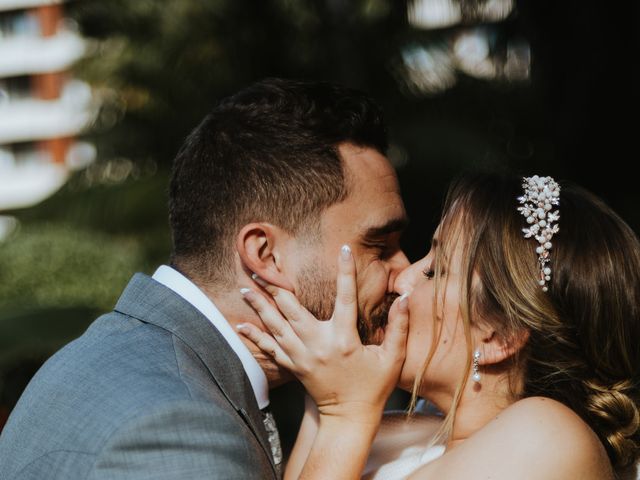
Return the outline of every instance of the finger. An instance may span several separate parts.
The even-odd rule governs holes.
[[[265,297],[247,288],[242,288],[240,291],[244,298],[256,312],[260,317],[262,321],[272,335],[282,348],[289,356],[299,354],[304,350],[304,345],[286,320],[282,316],[275,306],[269,303]]]
[[[252,273],[251,278],[259,285],[268,293],[272,296],[278,295],[277,294],[277,287],[273,285],[255,273]]]
[[[348,245],[344,245],[341,249],[338,264],[338,271],[336,287],[336,299],[333,317],[336,323],[336,328],[340,334],[351,335],[357,335],[357,320],[358,310],[357,297],[356,268],[354,259],[351,250]]]
[[[279,365],[289,370],[293,370],[294,364],[289,357],[275,340],[275,339],[254,325],[248,323],[236,325],[236,330],[250,340],[264,353],[270,357]]]
[[[254,273],[251,277],[271,295],[279,310],[289,322],[294,331],[295,331],[304,343],[306,337],[309,332],[309,328],[304,328],[310,326],[316,319],[305,307],[301,305],[294,293],[271,284]]]
[[[406,347],[407,338],[409,326],[408,293],[405,293],[395,300],[389,312],[389,320],[385,332],[385,337],[381,347],[395,356],[399,358],[404,358]]]

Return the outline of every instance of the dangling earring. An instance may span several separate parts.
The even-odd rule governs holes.
[[[475,382],[480,382],[481,378],[481,376],[479,372],[479,359],[481,355],[480,351],[476,350],[473,355],[473,364],[472,368],[473,368],[472,380]]]

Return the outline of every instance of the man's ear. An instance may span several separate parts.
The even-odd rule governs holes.
[[[242,263],[248,274],[254,273],[271,284],[289,290],[293,290],[293,286],[288,279],[284,269],[284,255],[286,244],[291,241],[291,236],[278,227],[268,223],[251,223],[244,226],[239,232],[236,238],[236,248]]]
[[[498,333],[494,327],[482,321],[482,325],[477,326],[478,339],[474,349],[480,350],[481,356],[478,363],[483,366],[495,365],[511,358],[523,348],[527,344],[530,334],[529,330],[524,328],[516,332],[506,336]]]

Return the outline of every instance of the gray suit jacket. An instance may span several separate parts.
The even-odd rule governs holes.
[[[14,410],[0,438],[0,479],[22,480],[65,479],[277,479],[266,433],[253,391],[239,359],[221,335],[200,312],[174,292],[145,275],[135,274],[112,312],[97,319],[81,337],[70,343],[48,360],[31,381]]]

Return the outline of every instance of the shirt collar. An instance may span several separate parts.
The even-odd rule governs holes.
[[[269,405],[269,392],[267,379],[264,372],[249,350],[229,323],[207,295],[186,277],[176,270],[163,264],[155,272],[151,278],[162,284],[176,293],[192,305],[204,315],[220,333],[239,358],[248,377],[256,398],[259,408],[262,409]]]

